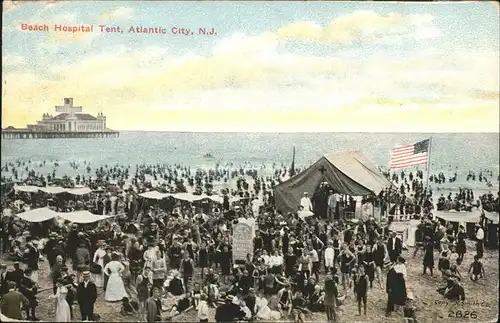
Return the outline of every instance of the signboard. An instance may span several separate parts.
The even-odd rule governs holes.
[[[233,264],[245,263],[246,258],[247,254],[253,254],[254,249],[253,242],[253,230],[251,226],[246,223],[238,223],[234,225],[233,232],[233,247],[232,251],[233,255]]]

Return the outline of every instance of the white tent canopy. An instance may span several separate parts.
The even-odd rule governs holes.
[[[14,186],[14,189],[17,191],[28,192],[32,193],[37,192],[40,190],[40,187],[34,186]]]
[[[47,208],[40,208],[27,211],[14,215],[24,220],[30,222],[41,222],[46,221],[58,216],[60,214],[59,213],[52,210],[46,207]]]
[[[15,215],[23,220],[30,222],[41,222],[49,220],[58,217],[65,220],[75,223],[91,223],[106,219],[113,216],[96,215],[86,210],[70,212],[56,212],[46,207],[42,208],[35,209],[20,213]]]
[[[210,196],[203,194],[199,195],[195,195],[190,193],[177,193],[179,194],[171,195],[176,199],[182,200],[186,201],[191,202],[199,201],[205,199],[210,199]]]
[[[50,194],[58,194],[66,192],[75,195],[82,195],[91,193],[93,191],[89,188],[85,187],[83,187],[68,189],[58,186],[49,186],[45,187],[31,186],[14,186],[14,190],[17,191],[35,193],[39,191],[41,191]]]
[[[468,212],[464,212],[442,211],[435,211],[433,212],[436,217],[446,221],[453,222],[477,223],[480,221],[481,212],[478,209],[474,211]]]
[[[484,211],[485,215],[485,217],[489,220],[493,221],[493,223],[498,224],[499,222],[499,213],[495,212],[490,212]]]
[[[81,188],[77,188],[71,189],[66,190],[67,193],[74,195],[83,195],[91,193],[93,191],[89,188],[85,187]]]
[[[49,194],[58,194],[66,192],[66,189],[58,186],[55,186],[51,187],[42,187],[41,186],[40,191],[42,191]]]
[[[173,195],[174,194],[166,193],[161,193],[157,191],[150,191],[143,193],[139,194],[139,196],[149,199],[153,199],[160,200],[168,197]]]
[[[216,196],[209,196],[204,194],[200,195],[195,195],[191,193],[178,193],[174,194],[170,193],[162,193],[155,191],[150,191],[139,194],[139,196],[149,199],[153,199],[160,200],[168,197],[172,197],[176,199],[191,202],[199,201],[205,199],[210,199],[214,201],[219,201],[219,198]]]
[[[68,221],[76,223],[91,223],[109,218],[112,216],[98,215],[94,214],[86,210],[80,210],[82,211],[77,211],[66,213],[59,213],[58,216]]]

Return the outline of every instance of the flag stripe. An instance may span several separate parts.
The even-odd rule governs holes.
[[[391,163],[390,168],[403,168],[405,167],[418,165],[427,164],[427,159],[424,159],[420,160],[408,162],[405,162],[392,164]]]
[[[422,158],[414,159],[403,161],[394,162],[389,165],[392,167],[403,165],[407,165],[418,164],[425,163],[427,160],[427,158],[425,157]]]
[[[401,161],[405,161],[413,159],[416,159],[420,157],[424,157],[427,158],[427,153],[419,153],[421,154],[409,155],[404,155],[392,158],[391,160],[391,164],[394,163],[400,162]]]
[[[389,164],[389,168],[403,168],[418,165],[427,164],[428,157],[429,139],[422,141],[415,144],[411,144],[393,148],[391,152],[391,158]]]

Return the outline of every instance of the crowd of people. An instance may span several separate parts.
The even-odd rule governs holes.
[[[44,177],[29,169],[29,163],[19,163],[2,168],[25,167],[29,176],[23,183],[44,185],[55,184],[66,186],[85,185],[93,189],[91,194],[69,198],[66,194],[27,193],[12,191],[2,196],[2,208],[13,209],[13,214],[34,208],[47,206],[58,211],[88,210],[95,214],[113,215],[109,219],[90,224],[63,223],[56,220],[34,223],[21,222],[13,216],[2,218],[2,249],[13,262],[12,266],[0,265],[0,312],[9,318],[38,320],[37,311],[41,281],[49,279],[55,305],[54,321],[100,320],[94,309],[99,291],[103,291],[105,302],[121,302],[121,316],[134,315],[148,322],[174,320],[179,314],[194,310],[200,322],[291,319],[301,323],[309,313],[324,312],[331,323],[339,320],[339,307],[353,295],[360,315],[368,316],[367,299],[372,288],[383,289],[387,294],[386,316],[393,315],[396,306],[403,307],[403,317],[415,319],[418,315],[413,293],[407,289],[407,271],[403,255],[404,241],[390,227],[395,215],[401,214],[421,220],[414,257],[422,250],[423,274],[434,274],[434,255],[438,254],[438,269],[446,285],[435,292],[450,300],[464,300],[466,291],[460,282],[463,278],[458,271],[466,251],[465,240],[472,239],[477,241],[474,259],[469,268],[470,279],[477,281],[485,276],[482,262],[485,223],[480,222],[471,237],[463,227],[446,229],[433,215],[432,192],[423,187],[422,173],[393,175],[393,182],[402,181],[398,192],[386,191],[371,201],[386,208],[390,216],[387,222],[379,222],[371,218],[348,222],[340,216],[339,208],[356,202],[352,199],[345,199],[325,185],[325,207],[307,197],[297,202],[298,210],[314,210],[315,216],[301,217],[299,212],[284,214],[274,207],[273,187],[286,177],[287,167],[278,168],[272,177],[260,177],[255,170],[217,168],[209,171],[194,171],[183,165],[137,165],[135,172],[126,166],[98,167],[93,176],[90,164],[84,163],[85,176],[56,178],[56,172]],[[228,182],[236,180],[236,187],[221,189],[222,203],[205,202],[191,203],[170,198],[158,201],[144,199],[137,194],[153,188],[163,192],[215,193],[215,182]],[[254,231],[253,250],[242,263],[233,260],[233,227],[238,223],[250,223]],[[473,202],[473,193],[462,189],[454,199],[450,195],[444,202],[444,208],[455,208],[454,201]],[[478,199],[485,209],[498,210],[498,197],[488,194]],[[50,277],[39,277],[42,259],[50,267]],[[457,265],[451,262],[452,253],[458,254]],[[173,305],[166,308],[165,299],[173,299]],[[215,307],[215,317],[210,317],[210,307]],[[441,198],[436,208],[443,207]],[[163,182],[153,186],[160,178]],[[72,168],[82,167],[75,163]]]

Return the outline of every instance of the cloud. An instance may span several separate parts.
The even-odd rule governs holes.
[[[24,57],[17,55],[4,55],[2,58],[2,66],[5,67],[21,67],[25,65],[26,63],[26,61]]]
[[[279,38],[285,40],[295,40],[307,42],[332,43],[349,44],[361,41],[380,41],[381,38],[390,37],[410,36],[422,39],[439,36],[439,31],[432,24],[434,19],[431,15],[425,14],[381,14],[371,11],[357,11],[351,14],[338,17],[334,19],[326,26],[321,26],[312,22],[296,22],[280,28],[276,33]]]
[[[44,1],[40,0],[36,1],[19,1],[9,0],[5,0],[1,3],[3,4],[3,9],[4,13],[6,13],[27,4],[31,4],[35,3],[40,6],[41,10],[43,10],[48,9],[60,4],[66,3],[68,1],[60,0],[52,0]]]
[[[63,13],[55,15],[50,19],[49,20],[50,22],[57,23],[74,23],[76,19],[76,14],[68,12],[64,13]]]
[[[128,20],[134,17],[134,9],[129,7],[119,7],[107,13],[100,15],[100,18],[104,20]]]

